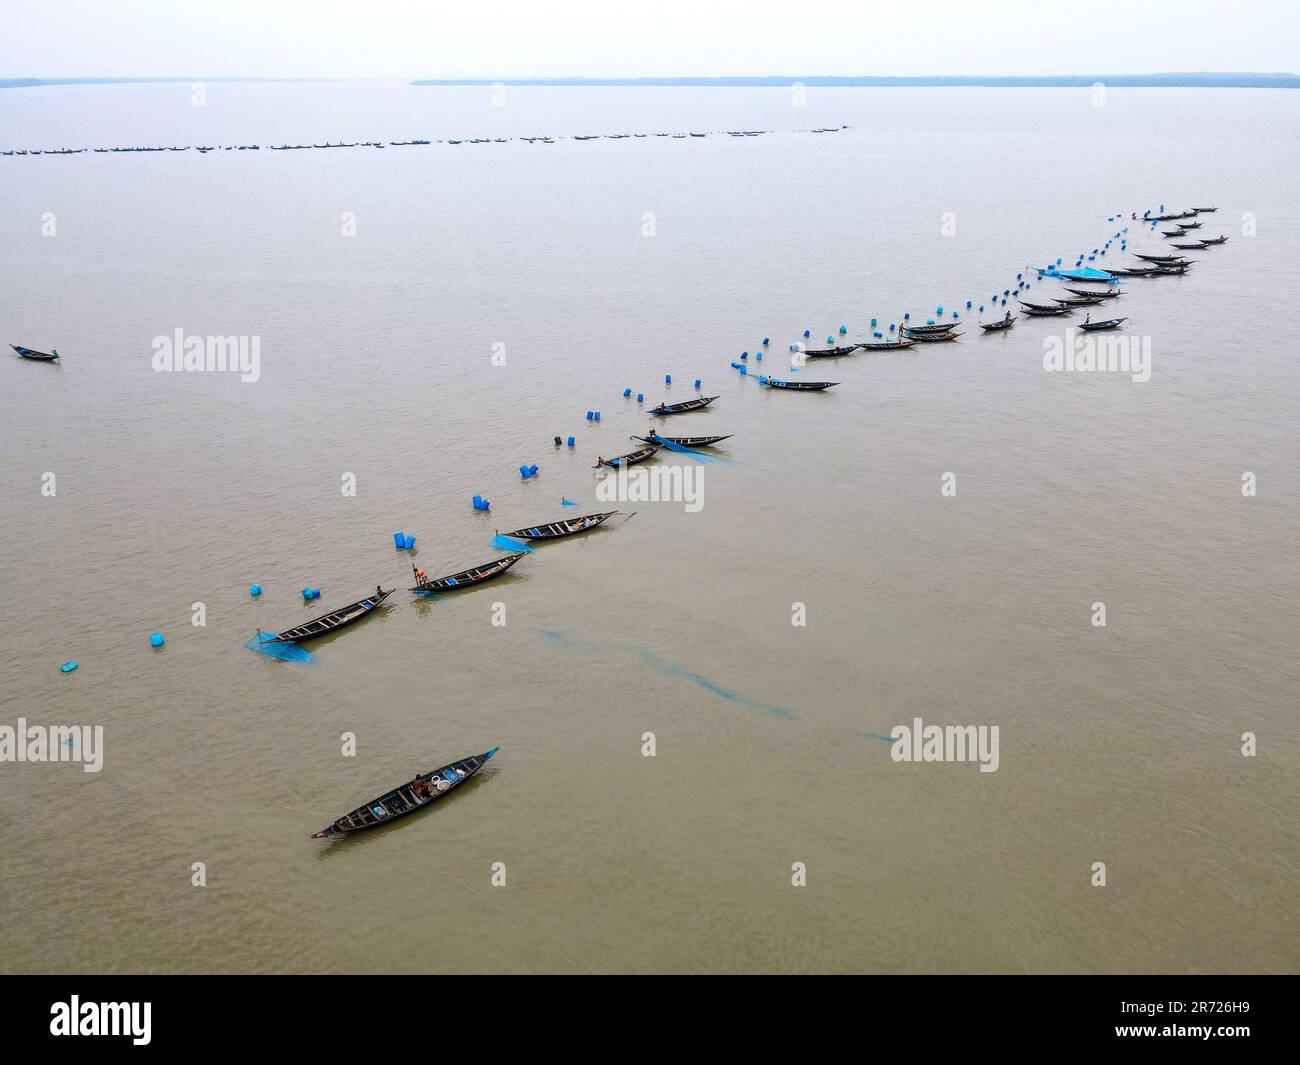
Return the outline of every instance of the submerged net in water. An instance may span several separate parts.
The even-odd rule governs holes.
[[[247,648],[276,659],[288,661],[311,662],[310,653],[295,643],[276,641],[275,636],[258,633],[243,646]]]

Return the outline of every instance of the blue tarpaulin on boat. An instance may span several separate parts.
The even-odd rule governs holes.
[[[497,549],[512,553],[521,552],[532,552],[533,548],[524,542],[502,534],[496,534],[491,542],[491,546]]]

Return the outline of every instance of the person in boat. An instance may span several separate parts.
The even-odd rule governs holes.
[[[1090,312],[1089,314],[1085,316],[1085,322],[1082,324],[1086,325],[1090,324]]]
[[[1011,319],[1011,314],[1009,310],[1005,313],[1003,321],[1008,323]]]
[[[415,576],[418,584],[422,586],[427,583],[427,573],[421,569],[416,569]]]
[[[598,456],[598,466],[604,466],[608,464],[602,457]]]
[[[382,597],[383,593],[381,585],[376,585],[376,597]]]

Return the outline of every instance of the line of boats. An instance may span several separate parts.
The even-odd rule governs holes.
[[[530,136],[482,138],[414,138],[405,140],[307,143],[290,144],[286,143],[266,145],[267,149],[277,151],[339,149],[362,147],[381,149],[391,146],[426,146],[434,144],[503,144],[518,140],[522,142],[552,144],[562,140],[589,141],[601,139],[643,139],[648,138],[701,139],[711,135],[706,132],[691,131],[687,132],[652,132],[574,135],[570,137]],[[76,155],[91,152],[100,154],[119,153],[196,152],[203,154],[216,151],[258,151],[264,147],[259,144],[234,144],[228,145],[130,146],[29,149],[9,149],[0,151],[0,156]],[[734,137],[755,137],[776,132],[772,130],[723,130],[714,132]],[[795,132],[830,133],[849,128],[843,126],[836,128],[822,128]]]

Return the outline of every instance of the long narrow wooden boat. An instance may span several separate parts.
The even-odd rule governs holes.
[[[1168,266],[1162,266],[1157,268],[1153,276],[1181,276],[1187,273],[1190,267],[1191,262],[1179,264],[1172,264]]]
[[[419,594],[433,594],[451,591],[474,586],[485,582],[503,574],[524,557],[524,552],[518,552],[451,575],[431,580],[419,569],[412,565],[417,584],[409,590]]]
[[[627,467],[647,460],[654,456],[661,448],[662,444],[653,444],[610,459],[598,458],[598,462],[592,468],[608,467],[612,468]]]
[[[1037,271],[1039,278],[1048,277],[1075,282],[1086,283],[1113,283],[1115,274],[1119,272],[1113,269],[1107,271],[1098,271],[1090,268],[1083,270],[1041,270]]]
[[[900,331],[910,336],[917,336],[935,333],[941,333],[949,331],[956,327],[956,322],[952,323],[934,323],[918,326],[904,325],[900,327]]]
[[[662,416],[689,412],[704,409],[719,397],[714,395],[709,397],[700,397],[692,400],[671,404],[662,403],[657,407],[650,410],[649,414]]]
[[[919,334],[911,338],[916,342],[923,343],[932,343],[953,341],[964,334],[956,332],[949,331],[941,333],[931,333]]]
[[[1009,316],[1002,320],[990,323],[979,323],[981,329],[987,332],[999,331],[1007,329],[1012,327],[1018,319],[1017,316]]]
[[[1068,315],[1072,310],[1068,307],[1063,307],[1059,306],[1052,308],[1045,308],[1026,306],[1023,309],[1025,314],[1036,317],[1049,316],[1061,316]]]
[[[895,341],[870,342],[859,345],[860,348],[867,351],[883,351],[900,350],[908,348],[915,344],[915,340],[903,339]]]
[[[1183,260],[1185,257],[1174,255],[1154,255],[1134,253],[1135,257],[1147,262],[1160,264],[1165,263],[1175,263]]]
[[[1176,238],[1182,236],[1183,231],[1179,230],[1174,231],[1161,231],[1161,235],[1167,238]]]
[[[1093,290],[1075,288],[1068,286],[1063,286],[1064,291],[1080,296],[1097,297],[1103,299],[1107,299],[1116,298],[1123,294],[1121,290],[1117,288],[1109,289],[1104,292],[1100,292]]]
[[[1219,209],[1216,207],[1196,207],[1192,209],[1195,213],[1215,213]]]
[[[570,519],[540,525],[535,527],[518,529],[504,534],[509,537],[522,540],[551,540],[565,537],[596,528],[619,511],[613,511],[585,515]]]
[[[1084,296],[1080,297],[1074,297],[1056,298],[1055,301],[1058,305],[1068,307],[1097,305],[1104,302],[1105,297],[1101,296]]]
[[[798,381],[785,381],[769,377],[764,383],[769,387],[784,390],[817,391],[825,390],[837,386],[838,382]]]
[[[1204,224],[1198,221],[1188,223],[1180,222],[1176,224],[1180,229],[1185,231],[1200,228]]]
[[[1085,331],[1098,331],[1118,328],[1127,318],[1122,317],[1098,322],[1085,321],[1079,324],[1079,328]]]
[[[1119,276],[1126,277],[1148,277],[1153,276],[1159,272],[1157,268],[1153,266],[1147,267],[1115,268],[1112,272]]]
[[[336,819],[331,825],[312,835],[311,839],[321,839],[344,835],[388,823],[429,805],[453,791],[480,770],[483,766],[500,748],[495,747],[482,754],[463,758],[426,773],[418,774],[411,780]]]
[[[263,643],[283,643],[296,642],[317,637],[344,627],[366,616],[392,593],[394,589],[384,590],[377,585],[376,593],[299,625],[270,636],[260,633]]]
[[[37,351],[22,346],[10,344],[11,348],[21,357],[35,361],[59,361],[60,357],[56,349],[51,353],[46,353]]]
[[[634,436],[630,438],[650,444],[670,443],[686,447],[701,447],[710,446],[732,437],[734,434],[703,436],[663,436],[652,430],[645,436]]]
[[[1198,241],[1195,243],[1173,243],[1171,246],[1178,249],[1185,250],[1197,250],[1204,246],[1202,242]]]
[[[1051,303],[1045,304],[1037,303],[1020,299],[1018,301],[1022,307],[1028,310],[1036,310],[1046,312],[1055,312],[1059,309],[1056,305]]]
[[[808,350],[803,353],[810,358],[820,358],[844,356],[852,353],[858,350],[861,345],[854,344],[826,349]]]
[[[1229,238],[1225,235],[1221,235],[1215,238],[1208,238],[1201,241],[1202,246],[1207,246],[1223,244],[1227,242]]]

